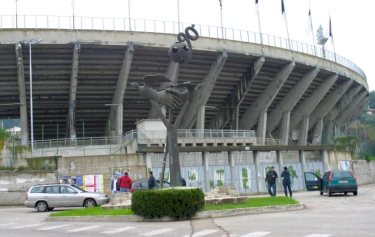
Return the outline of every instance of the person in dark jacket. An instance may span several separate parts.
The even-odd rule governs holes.
[[[111,183],[111,189],[113,194],[114,194],[120,191],[119,180],[117,174],[114,174],[113,177],[113,179]]]
[[[284,187],[284,192],[286,197],[288,197],[288,194],[287,189],[289,190],[290,198],[292,198],[292,192],[290,184],[291,184],[290,175],[289,171],[288,171],[287,167],[284,167],[284,170],[281,175],[283,187]]]
[[[182,186],[186,186],[186,180],[185,179],[181,177],[181,184]]]
[[[153,175],[153,172],[151,171],[149,171],[149,176],[148,183],[149,189],[154,189],[156,186],[156,181]]]
[[[277,172],[275,171],[273,165],[270,170],[267,172],[265,180],[268,184],[268,191],[271,196],[276,196],[276,178],[278,178]],[[272,192],[271,190],[272,187]]]
[[[120,188],[120,192],[130,192],[130,190],[132,186],[132,181],[130,177],[128,176],[128,172],[124,172],[126,173],[120,178],[119,183]]]

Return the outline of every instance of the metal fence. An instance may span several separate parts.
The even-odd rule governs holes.
[[[148,32],[170,34],[179,34],[178,29],[183,29],[192,24],[184,23],[179,23],[168,21],[161,21],[124,18],[104,18],[92,17],[52,16],[18,15],[17,20],[15,15],[0,15],[0,29],[12,29],[16,28],[25,29],[59,29],[82,30],[122,31]],[[365,73],[357,65],[346,58],[335,53],[312,45],[271,35],[248,31],[228,28],[223,28],[218,26],[198,25],[198,23],[195,27],[201,37],[205,37],[254,43],[287,49],[294,51],[308,54],[323,58],[335,62],[351,69],[359,74],[366,80]]]

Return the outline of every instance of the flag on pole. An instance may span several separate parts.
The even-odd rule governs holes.
[[[311,15],[311,11],[309,8],[308,19],[309,17],[308,22],[308,27],[306,33],[307,31],[307,35],[309,35],[312,31],[312,20]]]
[[[285,1],[281,0],[281,2],[282,14],[285,15],[285,11],[284,2]]]
[[[329,35],[332,39],[333,37],[332,32],[331,19],[330,17],[329,20]]]
[[[222,0],[219,0],[220,4],[221,8],[222,6]]]
[[[256,8],[256,12],[259,12],[259,7],[258,0],[255,0]]]

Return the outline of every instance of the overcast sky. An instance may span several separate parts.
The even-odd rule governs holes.
[[[370,91],[375,90],[375,76],[373,55],[375,54],[374,45],[375,35],[374,31],[375,15],[373,11],[373,1],[367,0],[284,0],[290,39],[313,44],[312,35],[307,36],[309,3],[311,11],[315,38],[316,38],[316,31],[321,24],[328,34],[329,22],[329,15],[331,16],[334,45],[336,53],[350,60],[359,66],[366,74]],[[259,31],[255,0],[222,0],[222,15],[224,27],[257,32]],[[179,0],[180,22],[217,26],[221,25],[220,0]],[[178,21],[177,0],[130,0],[130,18],[169,21]],[[75,0],[74,9],[76,16],[128,18],[128,0]],[[17,0],[18,10],[18,15],[42,15],[71,16],[73,12],[72,0]],[[287,38],[286,25],[281,13],[281,0],[259,0],[260,21],[262,33]],[[16,0],[0,0],[0,15],[16,15]],[[325,46],[328,50],[333,51],[333,45],[330,39]]]

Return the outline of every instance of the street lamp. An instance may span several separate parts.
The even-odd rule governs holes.
[[[30,72],[30,115],[31,133],[31,145],[32,151],[31,156],[34,157],[34,142],[33,123],[33,105],[32,86],[32,49],[31,45],[34,44],[38,44],[43,40],[41,39],[37,40],[33,39],[23,42],[26,44],[29,44],[29,60],[30,66],[29,64]]]

